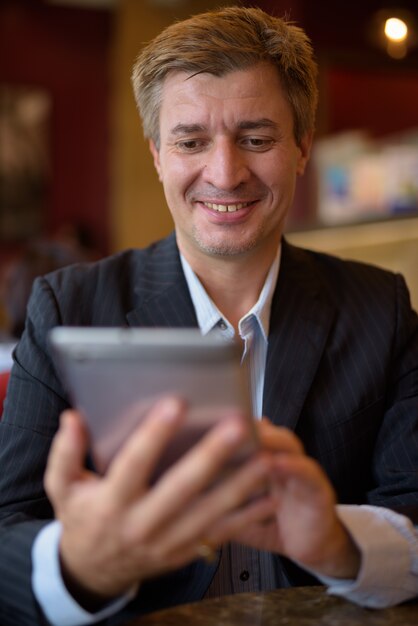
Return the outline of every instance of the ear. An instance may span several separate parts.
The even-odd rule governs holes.
[[[161,165],[160,161],[159,152],[153,140],[149,140],[149,148],[151,152],[153,159],[154,165],[156,169],[160,182],[162,182],[162,176]]]
[[[313,138],[313,130],[304,136],[300,142],[298,147],[300,152],[298,157],[297,170],[296,170],[298,175],[303,175],[308,161],[310,157],[311,150]]]

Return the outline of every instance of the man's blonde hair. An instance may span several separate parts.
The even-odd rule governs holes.
[[[317,102],[317,67],[309,39],[302,29],[280,18],[271,16],[258,8],[227,7],[199,14],[186,20],[171,24],[147,45],[138,56],[133,69],[132,80],[135,98],[143,122],[144,134],[159,146],[159,114],[164,80],[169,72],[182,71],[191,75],[206,72],[216,76],[223,76],[233,71],[246,69],[260,62],[270,62],[277,68],[283,88],[293,112],[295,141],[299,144],[304,136],[314,128]]]

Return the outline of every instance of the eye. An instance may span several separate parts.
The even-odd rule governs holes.
[[[189,153],[193,153],[198,151],[202,149],[205,145],[204,140],[200,139],[189,139],[185,140],[181,140],[175,143],[176,147],[179,151]]]
[[[240,139],[240,143],[244,148],[249,149],[255,151],[262,152],[266,151],[270,149],[274,143],[273,139],[265,137],[250,136],[246,136]]]

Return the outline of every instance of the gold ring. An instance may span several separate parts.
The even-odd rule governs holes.
[[[211,564],[216,560],[217,556],[217,551],[215,547],[208,541],[202,540],[197,547],[197,553],[199,557],[203,559],[206,563]]]

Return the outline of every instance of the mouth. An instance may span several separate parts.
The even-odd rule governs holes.
[[[232,213],[236,212],[253,204],[252,202],[247,202],[232,204],[220,204],[209,202],[202,202],[202,204],[208,208],[217,212],[224,213],[229,212],[227,213]]]

